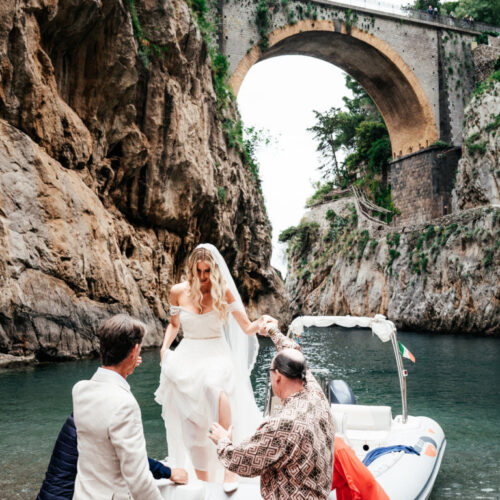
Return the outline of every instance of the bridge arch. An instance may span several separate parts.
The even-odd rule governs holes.
[[[431,105],[419,81],[411,69],[390,45],[373,34],[353,26],[349,33],[344,22],[325,20],[302,20],[293,25],[286,25],[269,33],[269,47],[264,53],[257,44],[239,61],[232,75],[230,83],[236,96],[249,69],[259,61],[282,55],[305,55],[321,59],[340,67],[360,83],[376,104],[383,117],[389,132],[394,159],[401,156],[426,148],[439,138],[438,129]]]

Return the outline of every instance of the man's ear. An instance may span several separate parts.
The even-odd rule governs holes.
[[[135,344],[130,352],[129,357],[135,357],[138,353],[139,348],[140,346],[139,344]]]

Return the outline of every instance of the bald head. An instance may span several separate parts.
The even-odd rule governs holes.
[[[286,377],[293,380],[299,380],[303,382],[306,380],[306,376],[307,364],[304,355],[299,350],[287,348],[279,352],[274,358],[271,365],[273,368]]]

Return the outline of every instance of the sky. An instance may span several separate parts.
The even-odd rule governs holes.
[[[324,112],[333,107],[343,107],[342,97],[352,95],[345,85],[345,73],[336,66],[318,59],[302,56],[279,56],[259,62],[252,67],[245,77],[237,97],[238,106],[245,126],[265,130],[273,139],[269,145],[260,147],[257,152],[264,197],[273,232],[273,254],[271,262],[285,277],[286,271],[285,245],[278,242],[278,236],[286,228],[298,225],[305,212],[305,202],[316,190],[312,185],[321,178],[318,168],[321,163],[320,157],[316,150],[317,144],[312,133],[306,130],[315,123],[314,110]],[[409,0],[393,0],[391,4],[379,2],[379,10],[396,11],[395,5],[406,5]]]
[[[245,126],[265,130],[272,140],[269,145],[259,147],[257,154],[264,197],[273,232],[273,255],[271,263],[285,275],[286,267],[284,256],[285,245],[277,243],[279,234],[288,227],[298,225],[305,211],[305,201],[316,191],[312,184],[322,177],[317,169],[321,161],[316,149],[317,145],[312,134],[306,130],[315,124],[314,110],[324,112],[334,106],[342,107],[342,96],[351,94],[345,86],[345,73],[333,65],[317,59],[303,56],[282,56],[259,62],[251,68],[244,80],[237,97],[239,109]]]

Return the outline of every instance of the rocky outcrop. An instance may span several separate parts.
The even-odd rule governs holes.
[[[465,144],[452,195],[454,213],[427,223],[412,226],[383,228],[365,224],[350,197],[318,206],[307,212],[301,224],[288,232],[288,271],[286,287],[291,296],[293,315],[354,315],[371,316],[378,313],[384,314],[401,328],[417,330],[493,335],[500,335],[500,214],[498,181],[500,177],[499,142],[500,110],[498,98],[500,83],[490,77],[478,90],[466,110]]]
[[[500,208],[471,209],[457,216],[451,215],[432,221],[432,224],[394,229],[371,234],[357,227],[351,211],[347,213],[339,211],[336,216],[343,222],[334,222],[325,233],[314,227],[317,232],[308,240],[314,242],[306,252],[302,248],[299,235],[289,242],[289,273],[285,284],[292,298],[292,311],[294,315],[346,315],[371,316],[382,313],[395,322],[399,328],[437,332],[448,332],[498,335],[500,331],[500,281],[498,273],[500,230]],[[309,213],[302,224],[307,228]],[[330,210],[336,210],[335,202],[330,205]],[[341,225],[340,232],[334,229]]]
[[[500,139],[499,135],[500,123],[500,107],[498,94],[500,90],[500,81],[491,80],[482,83],[484,90],[473,97],[465,112],[465,128],[463,154],[459,162],[455,184],[455,188],[452,194],[452,208],[454,212],[482,205],[500,205]]]
[[[37,359],[64,359],[92,355],[96,349],[96,327],[103,318],[123,310],[144,320],[149,325],[148,345],[159,345],[168,320],[169,287],[181,278],[187,254],[200,242],[213,242],[227,258],[251,317],[265,311],[282,317],[286,308],[282,282],[270,264],[271,244],[269,224],[259,186],[237,150],[228,147],[213,88],[211,67],[206,45],[184,0],[173,0],[160,3],[143,0],[81,0],[26,0],[0,3],[0,352],[18,356],[35,355]],[[229,108],[225,118],[236,116]]]
[[[489,37],[490,41],[495,43],[495,45],[491,45],[479,44],[473,51],[474,65],[476,81],[480,82],[485,80],[490,76],[494,69],[496,62],[500,56],[500,40],[497,40],[497,37]]]

